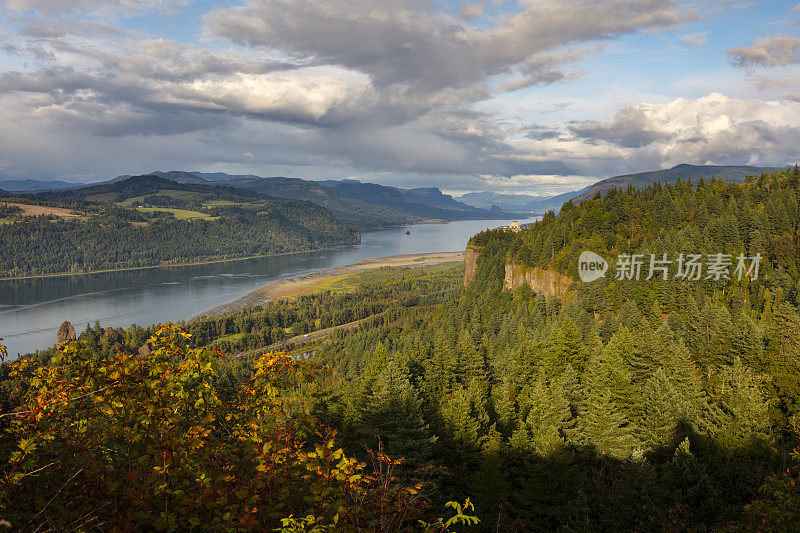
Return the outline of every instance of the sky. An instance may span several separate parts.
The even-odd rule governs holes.
[[[58,179],[85,183],[156,170],[192,170],[320,179],[350,178],[400,187],[436,186],[452,194],[479,191],[549,195],[578,189],[608,176],[667,168],[683,163],[779,166],[800,162],[800,5],[797,1],[699,0],[481,0],[468,2],[415,0],[0,0],[0,179]]]

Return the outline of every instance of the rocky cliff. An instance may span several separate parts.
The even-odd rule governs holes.
[[[543,269],[536,267],[530,267],[507,260],[505,267],[505,274],[503,290],[512,291],[525,284],[529,285],[534,292],[543,294],[547,296],[556,296],[562,299],[566,297],[573,280],[569,277],[550,270]],[[477,261],[482,248],[470,243],[466,246],[465,257],[465,268],[463,284],[465,288],[474,280],[477,270]]]
[[[477,270],[477,259],[480,254],[481,248],[468,242],[465,253],[465,268],[463,285],[465,287],[469,285],[475,277]]]
[[[560,274],[554,271],[542,269],[537,267],[529,267],[508,261],[505,266],[504,290],[508,291],[512,291],[520,287],[524,284],[529,285],[534,292],[543,294],[547,296],[555,296],[564,299],[569,291],[569,288],[573,281],[570,277]]]

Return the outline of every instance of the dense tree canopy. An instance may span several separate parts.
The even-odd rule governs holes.
[[[12,223],[0,224],[0,278],[58,273],[77,273],[97,270],[185,263],[256,256],[317,249],[338,244],[359,242],[358,232],[339,223],[327,209],[306,201],[280,199],[241,189],[176,183],[153,176],[138,176],[119,181],[73,190],[44,193],[13,198],[20,202],[70,210],[81,217],[62,218],[53,214],[21,217],[15,210]]]
[[[371,480],[348,485],[351,474],[374,480],[387,469],[346,470],[344,482],[331,485],[331,500],[317,498],[319,478],[285,481],[310,500],[311,509],[294,498],[266,500],[249,466],[273,468],[263,443],[302,441],[323,447],[308,457],[307,447],[284,447],[286,464],[301,468],[335,452],[315,430],[334,428],[343,459],[372,465],[381,452],[404,460],[389,469],[401,479],[416,479],[433,509],[469,494],[481,521],[477,528],[514,531],[797,530],[800,526],[798,486],[800,393],[799,176],[795,168],[732,184],[716,181],[615,191],[564,209],[523,232],[489,231],[471,241],[480,251],[474,280],[462,288],[461,270],[448,267],[371,274],[346,292],[326,292],[185,324],[190,340],[169,329],[183,356],[170,358],[180,379],[163,377],[164,352],[147,357],[134,354],[156,327],[121,330],[89,326],[66,356],[51,350],[24,358],[31,371],[2,381],[4,409],[23,413],[4,434],[25,474],[44,467],[60,474],[51,479],[5,476],[30,494],[39,483],[48,488],[26,508],[27,516],[85,463],[91,471],[122,464],[103,491],[121,512],[162,512],[165,500],[180,520],[192,520],[187,489],[172,481],[151,486],[143,502],[130,502],[126,439],[132,426],[121,415],[175,404],[177,414],[145,422],[154,426],[139,446],[158,450],[163,464],[147,463],[150,472],[163,473],[165,450],[179,454],[197,443],[196,462],[183,462],[195,481],[202,470],[221,493],[247,486],[248,496],[209,492],[190,501],[208,517],[231,505],[235,519],[267,521],[296,510],[329,521],[335,505],[345,506],[339,517],[378,530],[377,522],[364,522],[345,495],[374,489]],[[761,253],[764,258],[759,279],[642,280],[605,278],[589,283],[577,282],[575,262],[586,248],[610,257],[620,253]],[[304,367],[284,357],[267,356],[259,361],[206,355],[212,347],[231,354],[366,317],[371,319],[303,349],[309,363],[326,370],[300,385]],[[562,297],[535,292],[527,285],[504,291],[505,268],[508,264],[556,270],[576,280]],[[413,517],[418,500],[390,491],[395,516]],[[154,364],[153,383],[137,378],[120,386],[108,372],[139,372]],[[36,405],[49,406],[50,397],[75,398],[91,394],[36,420]],[[230,451],[252,450],[226,472],[215,443]],[[88,455],[65,470],[53,457],[75,457],[79,436]],[[113,402],[119,390],[131,390],[143,408]],[[157,436],[176,427],[187,429],[167,447]],[[54,412],[88,417],[86,425],[68,424]],[[273,502],[282,512],[265,517],[264,501]],[[30,454],[18,445],[32,434],[36,439]]]

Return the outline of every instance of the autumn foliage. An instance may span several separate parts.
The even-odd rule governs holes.
[[[303,391],[314,381],[317,371],[282,354],[268,354],[254,362],[250,379],[234,390],[224,390],[217,382],[217,369],[223,362],[219,353],[189,347],[188,334],[173,326],[164,326],[151,338],[152,354],[146,357],[119,352],[101,357],[80,342],[71,342],[45,366],[22,359],[11,366],[19,405],[3,416],[3,466],[0,482],[0,518],[24,529],[191,530],[383,531],[408,529],[445,530],[454,523],[475,523],[468,513],[472,505],[450,504],[456,516],[449,520],[428,521],[424,483],[400,479],[395,473],[397,461],[377,452],[373,469],[346,455],[336,444],[334,432],[325,430],[309,414]]]

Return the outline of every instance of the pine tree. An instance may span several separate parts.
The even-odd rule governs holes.
[[[665,530],[689,530],[704,529],[698,525],[708,523],[721,513],[722,502],[718,491],[705,465],[694,456],[690,449],[690,440],[686,437],[675,451],[672,461],[666,465],[660,484],[669,490],[668,499],[672,511],[683,510],[691,510],[692,516],[675,523],[665,523]],[[673,520],[680,519],[673,511],[668,519]]]
[[[634,452],[637,445],[635,435],[636,431],[635,422],[641,414],[641,400],[638,392],[633,384],[630,373],[626,367],[618,347],[610,343],[599,357],[590,362],[588,381],[588,389],[586,405],[586,413],[581,419],[582,436],[587,443],[594,446],[601,453],[617,458],[625,458]]]
[[[548,386],[541,377],[529,391],[529,409],[525,424],[534,449],[539,455],[547,456],[563,448],[566,442],[566,436],[570,434],[575,423],[569,400],[566,395],[562,384],[557,381]]]
[[[435,330],[434,347],[432,357],[426,361],[426,381],[430,388],[440,394],[445,394],[451,391],[457,375],[457,363],[456,353],[454,348],[456,341],[455,331],[448,325],[443,325]]]
[[[675,407],[677,414],[682,420],[693,423],[696,427],[703,424],[708,405],[708,400],[703,388],[703,381],[701,373],[684,344],[680,341],[671,343],[663,362],[663,371],[677,394]]]
[[[547,377],[553,379],[562,373],[568,364],[579,370],[585,367],[586,357],[583,347],[583,340],[581,334],[572,319],[566,318],[559,324],[554,324],[550,334],[547,356],[544,366]]]
[[[473,382],[488,382],[488,375],[484,358],[481,353],[477,350],[471,336],[466,330],[462,330],[459,336],[458,343],[458,370],[461,382],[467,385]]]
[[[719,365],[730,364],[733,356],[733,349],[731,341],[733,326],[728,310],[723,306],[709,299],[704,305],[702,310],[695,315],[689,317],[686,336],[688,346],[704,366],[714,364]]]
[[[609,351],[614,350],[620,353],[631,372],[634,382],[643,383],[652,373],[662,358],[665,350],[663,339],[654,334],[648,323],[644,322],[635,335],[625,327],[621,328],[611,339],[606,347]]]
[[[516,390],[510,383],[506,383],[494,388],[492,392],[494,412],[496,413],[498,425],[501,433],[508,435],[516,428],[517,412]]]
[[[435,440],[423,418],[420,402],[406,372],[397,361],[391,361],[375,381],[358,422],[358,432],[365,443],[373,448],[377,447],[378,439],[382,441],[388,454],[393,458],[405,458],[405,464],[410,468],[418,468],[429,463],[432,453],[432,446]]]
[[[643,392],[644,407],[640,427],[642,438],[648,448],[655,448],[669,445],[675,436],[676,428],[682,411],[687,410],[681,408],[682,399],[662,368],[658,368],[644,385]]]
[[[747,364],[752,365],[760,364],[763,354],[764,343],[762,330],[758,323],[747,313],[743,311],[738,315],[734,321],[732,333],[732,346],[734,353],[742,358]]]
[[[485,439],[485,443],[481,452],[478,468],[472,478],[469,491],[474,497],[478,514],[488,518],[495,514],[500,505],[506,502],[512,488],[505,473],[504,462],[504,448],[501,435],[494,428],[490,428]]]
[[[630,456],[636,448],[636,439],[630,421],[623,411],[616,403],[608,392],[598,389],[592,389],[589,395],[586,415],[582,419],[582,432],[587,443],[593,446],[600,454],[619,459],[624,459]]]
[[[762,388],[764,377],[757,374],[743,364],[741,358],[736,357],[733,365],[721,368],[715,379],[718,383],[715,392],[713,409],[710,413],[713,417],[711,429],[716,433],[718,441],[729,450],[734,450],[748,444],[753,439],[761,439],[766,437],[766,432],[769,425],[769,407]]]
[[[627,361],[645,361],[645,357],[632,334],[626,328],[622,328],[603,349],[600,355],[591,362],[587,377],[589,390],[603,389],[609,392],[616,403],[625,410],[625,414],[633,420],[639,415],[641,404],[637,386],[633,382],[635,368]],[[648,361],[647,368],[651,367]]]
[[[773,305],[772,319],[768,326],[769,340],[765,371],[772,375],[772,385],[780,403],[781,412],[790,415],[800,414],[800,318],[794,308],[788,302],[782,301]],[[780,413],[774,413],[775,417],[784,418]]]
[[[453,392],[448,398],[444,398],[442,402],[441,415],[444,422],[445,435],[459,450],[473,454],[477,453],[481,448],[480,433],[480,425],[472,412],[472,403],[466,390],[460,389]]]

